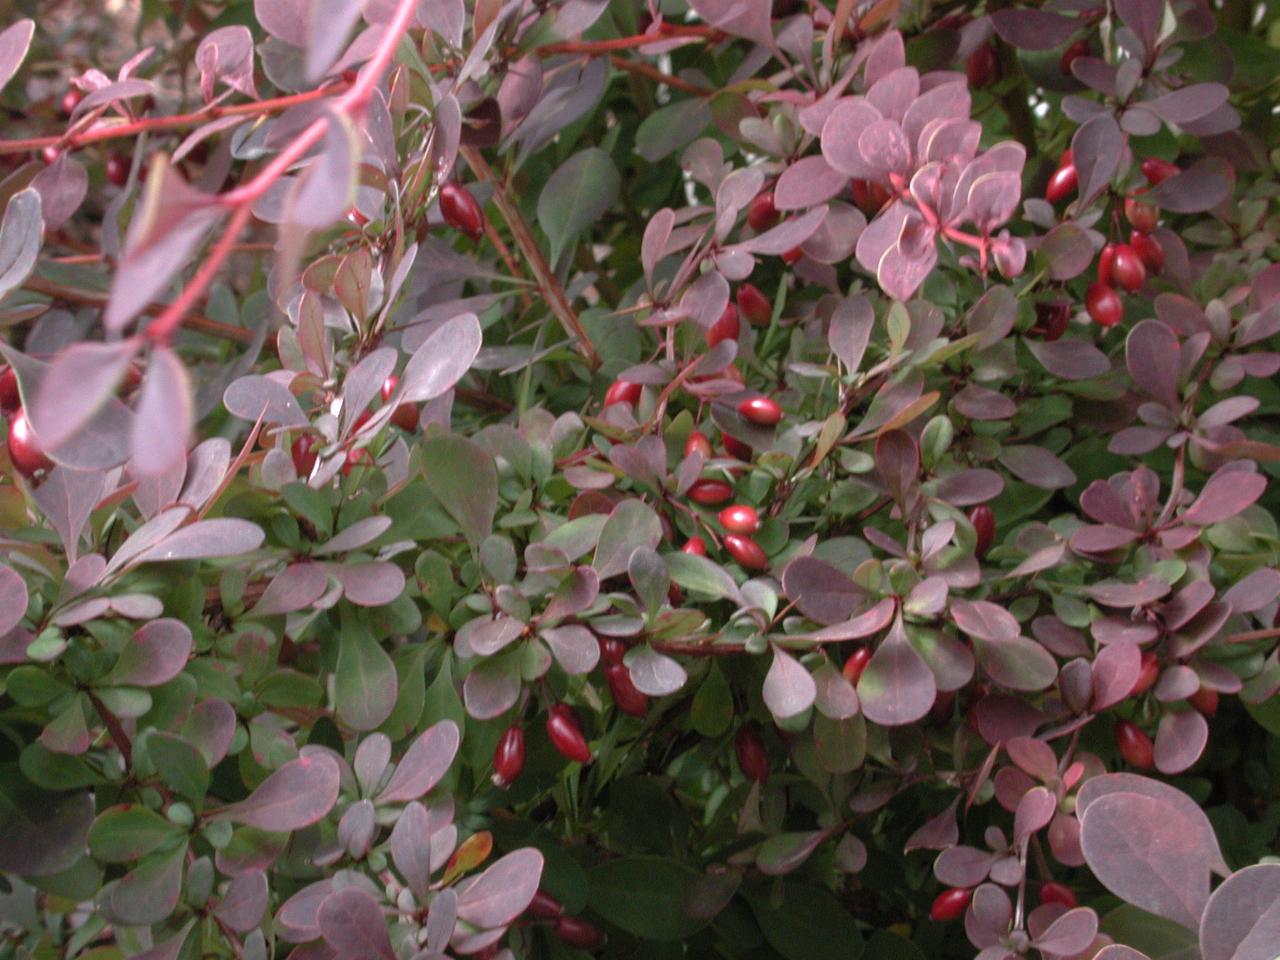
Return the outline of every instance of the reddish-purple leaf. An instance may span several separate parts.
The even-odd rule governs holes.
[[[1001,463],[1020,480],[1042,489],[1053,490],[1070,486],[1076,482],[1076,475],[1065,463],[1055,455],[1042,447],[1026,445],[1004,446],[999,457]]]
[[[1202,714],[1195,709],[1179,711],[1167,711],[1161,718],[1154,746],[1155,763],[1158,770],[1168,775],[1181,773],[1190,768],[1201,756],[1207,744],[1209,732],[1208,723]]]
[[[249,872],[233,878],[214,911],[214,915],[235,931],[246,934],[258,926],[267,908],[269,892],[267,878],[263,872]]]
[[[792,872],[806,862],[809,858],[828,837],[827,831],[813,831],[777,834],[768,838],[757,850],[755,862],[761,873],[767,876],[782,876]]]
[[[1067,957],[1074,957],[1086,951],[1094,941],[1098,931],[1098,917],[1092,909],[1082,907],[1069,910],[1057,918],[1041,933],[1033,940],[1033,945],[1039,950],[1048,955]]]
[[[848,176],[832,168],[822,156],[813,155],[799,159],[784,170],[774,187],[774,202],[777,209],[784,211],[805,209],[829,201],[848,186]]]
[[[131,433],[131,469],[140,476],[159,476],[185,461],[194,419],[191,387],[185,366],[175,352],[161,345],[152,352]]]
[[[423,896],[429,888],[431,871],[430,852],[431,822],[425,809],[419,802],[410,802],[397,818],[389,839],[389,847],[393,863],[416,896]]]
[[[272,579],[251,611],[252,616],[273,616],[307,608],[325,593],[329,585],[329,580],[320,566],[306,562],[292,564]]]
[[[995,10],[990,18],[996,31],[1004,41],[1017,48],[1036,51],[1049,50],[1062,45],[1081,28],[1079,21],[1041,10],[1021,8]]]
[[[268,33],[293,47],[305,48],[307,40],[308,11],[309,0],[254,0],[254,15],[258,22]]]
[[[236,379],[225,389],[223,396],[223,404],[232,415],[254,423],[262,416],[264,423],[293,428],[310,426],[310,420],[302,410],[294,396],[280,380],[262,375],[250,375]]]
[[[957,598],[951,601],[950,608],[954,622],[959,629],[972,637],[993,641],[1011,640],[1019,635],[1020,627],[1016,619],[1002,607],[988,601],[970,601]]]
[[[343,563],[328,563],[322,565],[323,569],[341,582],[345,597],[357,606],[372,607],[382,606],[392,602],[403,593],[406,580],[403,572],[396,564],[386,561],[375,561],[361,564]]]
[[[877,648],[858,681],[857,690],[864,715],[870,720],[883,726],[900,726],[916,722],[927,714],[936,699],[937,687],[934,673],[909,641],[900,616]]]
[[[388,784],[377,798],[379,804],[400,803],[416,800],[430,791],[448,771],[458,750],[460,739],[458,727],[451,720],[443,720],[427,729],[412,745],[398,764]]]
[[[84,166],[69,153],[61,153],[56,161],[39,172],[31,181],[31,187],[40,193],[42,214],[47,230],[55,230],[62,226],[79,208],[88,191],[88,175]]]
[[[975,887],[985,881],[995,860],[995,855],[987,851],[964,845],[959,845],[943,851],[936,859],[934,865],[934,875],[940,882],[949,886],[962,887]]]
[[[358,887],[346,887],[330,893],[321,904],[317,916],[318,926],[327,944],[343,960],[362,960],[371,956],[387,960],[396,960],[381,908],[371,895]]]
[[[24,18],[7,27],[0,35],[0,89],[4,88],[20,67],[26,56],[34,31],[34,21]]]
[[[229,749],[236,730],[236,716],[233,708],[225,700],[206,700],[193,707],[183,724],[181,738],[200,752],[211,769],[221,762]]]
[[[1209,157],[1199,161],[1191,167],[1153,187],[1143,196],[1145,200],[1171,213],[1194,213],[1212,209],[1228,197],[1234,185],[1234,172],[1221,158]]]
[[[138,555],[134,563],[204,559],[234,556],[250,553],[258,548],[266,536],[256,524],[235,518],[219,518],[210,520],[199,521],[176,531]]]
[[[1092,688],[1091,709],[1100,712],[1126,699],[1130,694],[1141,670],[1141,652],[1137,645],[1129,641],[1121,640],[1106,645],[1099,652],[1092,666]]]
[[[1049,824],[1057,809],[1057,797],[1043,786],[1036,786],[1025,793],[1019,801],[1015,815],[1013,836],[1015,845],[1020,845]]]
[[[24,579],[9,566],[0,564],[0,636],[6,635],[18,625],[26,614],[28,602],[28,591]]]
[[[1263,474],[1231,469],[1221,469],[1210,478],[1195,501],[1181,516],[1182,522],[1201,526],[1205,526],[1224,521],[1241,513],[1260,498],[1267,486],[1267,478]]]
[[[1213,893],[1201,919],[1199,941],[1202,960],[1274,960],[1280,940],[1280,864],[1267,863],[1247,867],[1233,874]]]
[[[505,926],[510,923],[526,909],[538,888],[542,873],[544,861],[542,854],[534,848],[524,848],[502,857],[480,875],[468,881],[458,888],[458,917],[481,930]]]
[[[215,30],[205,35],[196,50],[195,63],[201,74],[200,82],[202,96],[207,104],[214,99],[215,82],[220,81],[235,90],[256,100],[258,95],[254,81],[254,50],[252,34],[244,25],[232,25]]]
[[[1108,112],[1092,117],[1076,131],[1072,141],[1074,160],[1078,172],[1079,188],[1079,205],[1086,208],[1106,187],[1117,172],[1125,145],[1124,137],[1112,114]]]
[[[811,707],[816,695],[816,687],[812,674],[793,657],[781,648],[775,647],[773,661],[764,682],[762,694],[766,705],[776,718],[785,719],[798,715]]]
[[[552,654],[565,672],[572,677],[586,674],[593,670],[599,661],[600,654],[599,645],[593,633],[586,627],[575,624],[543,629],[539,635],[551,650]]]
[[[235,822],[273,832],[290,832],[318,822],[326,816],[337,800],[340,782],[340,770],[336,761],[323,753],[291,760],[273,773],[246,799],[226,807],[211,816],[217,819],[229,819]]]
[[[155,687],[168,682],[185,667],[193,645],[192,633],[188,627],[180,621],[166,618],[152,621],[139,629],[123,647],[112,670],[104,679],[104,683],[129,686]]]
[[[42,196],[33,186],[11,195],[7,203],[3,220],[0,224],[0,297],[25,281],[34,267],[43,235]]]
[[[30,422],[47,450],[56,450],[84,428],[113,394],[140,346],[136,339],[112,343],[86,342],[76,343],[58,355],[45,371],[36,392],[27,409]]]
[[[774,44],[771,22],[772,8],[771,0],[691,0],[689,5],[700,18],[708,24],[735,36],[739,36],[761,45],[772,48]]]
[[[825,625],[837,624],[849,618],[865,599],[865,593],[843,572],[829,563],[813,557],[797,557],[783,570],[782,579],[784,593],[806,617]]]
[[[687,673],[677,660],[653,650],[649,645],[640,645],[628,651],[624,661],[630,673],[633,684],[640,692],[650,696],[665,696],[682,689],[687,681]]]
[[[1180,347],[1176,334],[1161,321],[1148,319],[1142,322],[1132,329],[1126,340],[1126,365],[1136,385],[1164,405],[1172,409],[1178,408],[1178,384],[1181,368]]]

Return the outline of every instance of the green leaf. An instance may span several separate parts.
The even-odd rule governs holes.
[[[390,716],[395,706],[397,687],[396,671],[391,659],[369,632],[361,626],[346,624],[341,634],[335,679],[335,704],[337,713],[342,722],[358,732],[374,730]]]
[[[730,599],[736,601],[740,599],[738,587],[733,579],[724,568],[707,558],[679,552],[664,554],[671,577],[679,586],[688,591],[709,596],[716,599]]]
[[[193,744],[177,736],[164,732],[153,732],[146,738],[146,753],[156,772],[169,787],[201,807],[209,786],[210,772],[203,756]]]
[[[550,261],[554,264],[566,246],[604,214],[618,197],[621,178],[610,156],[599,148],[591,147],[576,154],[564,163],[548,180],[538,200],[536,217],[551,242]]]
[[[719,737],[727,731],[733,719],[734,713],[731,690],[725,677],[718,664],[713,663],[695,694],[691,707],[691,721],[695,731],[707,738]]]
[[[660,108],[647,116],[637,128],[635,136],[635,152],[649,162],[657,162],[690,143],[696,138],[711,120],[711,110],[705,100],[697,98],[678,101]]]
[[[398,680],[395,708],[380,727],[381,731],[394,740],[402,739],[415,729],[422,714],[426,696],[426,690],[424,670],[426,647],[420,644],[406,647],[396,652],[394,659]]]
[[[95,859],[106,863],[119,863],[137,859],[157,849],[181,834],[180,828],[146,807],[128,804],[108,809],[96,818],[89,832],[89,848]]]
[[[880,930],[875,933],[866,944],[863,960],[928,960],[922,950],[912,942],[886,930]]]
[[[627,571],[631,555],[639,547],[654,548],[662,539],[661,523],[655,512],[639,499],[627,499],[613,509],[600,534],[593,565],[602,581],[610,577]]]
[[[602,864],[588,872],[590,906],[604,918],[629,933],[646,940],[673,941],[686,938],[704,925],[704,921],[693,920],[684,913],[685,897],[698,874],[689,868],[670,860],[653,857],[625,857]]]
[[[477,444],[460,436],[450,434],[432,437],[423,446],[425,480],[430,491],[459,525],[465,537],[474,549],[491,532],[498,501],[498,484],[497,471],[492,456]]]
[[[322,538],[327,540],[332,532],[332,512],[329,505],[321,493],[300,482],[292,482],[284,485],[281,489],[281,495],[289,507],[315,527]]]
[[[829,891],[817,886],[788,883],[782,887],[783,895],[775,904],[766,887],[745,888],[744,894],[769,944],[787,960],[857,960],[862,954],[863,942],[855,920]]]

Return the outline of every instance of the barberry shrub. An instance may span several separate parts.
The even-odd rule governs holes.
[[[390,960],[553,958],[1274,960],[1280,941],[1280,661],[1277,657],[1280,302],[1274,94],[1280,17],[1272,4],[1170,0],[939,5],[837,0],[237,0],[164,4],[29,0],[0,34],[0,78],[8,117],[0,147],[0,408],[7,422],[0,520],[0,958]]]

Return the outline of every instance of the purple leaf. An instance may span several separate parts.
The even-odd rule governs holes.
[[[104,683],[131,686],[153,687],[166,683],[181,672],[186,665],[193,643],[192,633],[188,627],[180,621],[166,618],[152,621],[138,630],[122,649],[114,667],[104,679]]]
[[[899,430],[891,430],[879,435],[875,447],[876,469],[890,496],[901,505],[906,503],[915,485],[920,465],[920,452],[916,441],[906,432]]]
[[[308,22],[308,41],[306,45],[306,75],[309,83],[314,84],[324,77],[339,56],[353,28],[361,20],[362,4],[352,3],[347,0],[311,0]]]
[[[258,548],[266,537],[257,524],[231,517],[200,521],[178,530],[142,552],[134,559],[135,563],[204,559],[234,556],[250,553]]]
[[[289,389],[280,380],[260,375],[251,375],[237,379],[226,388],[223,397],[223,402],[228,412],[241,419],[255,423],[261,416],[265,423],[291,428],[310,426],[310,421]]]
[[[888,626],[893,617],[896,606],[894,599],[885,598],[863,613],[851,619],[827,627],[815,633],[806,635],[806,638],[818,642],[836,642],[862,638],[873,635]]]
[[[1090,947],[1098,933],[1098,918],[1092,909],[1082,907],[1069,910],[1057,918],[1041,933],[1033,940],[1033,945],[1044,954],[1066,957],[1073,957],[1082,953]]]
[[[327,944],[343,960],[367,959],[370,955],[386,960],[396,960],[381,908],[369,893],[356,887],[347,887],[329,894],[321,905],[317,916],[319,928]]]
[[[1134,905],[1196,931],[1209,896],[1210,876],[1209,853],[1200,837],[1198,820],[1190,820],[1182,809],[1151,797],[1130,793],[1107,793],[1089,804],[1082,817],[1081,843],[1088,865],[1100,882],[1111,892]]]
[[[289,943],[305,943],[320,937],[318,916],[320,908],[333,889],[333,881],[329,878],[309,884],[288,898],[277,910],[275,920],[282,934],[282,939]]]
[[[789,219],[757,236],[743,241],[728,249],[768,255],[781,255],[803,244],[821,226],[827,215],[829,209],[825,205],[812,208],[799,216]]]
[[[1115,0],[1114,7],[1116,13],[1124,23],[1134,34],[1142,45],[1144,52],[1151,53],[1164,18],[1165,6],[1163,0]]]
[[[486,657],[494,655],[507,647],[525,632],[525,624],[511,617],[501,616],[495,619],[479,617],[466,622],[457,632],[455,642],[460,655],[465,650],[469,650],[473,654]]]
[[[458,888],[458,917],[477,928],[488,929],[502,927],[510,923],[527,908],[538,888],[542,873],[544,861],[542,854],[534,848],[524,848],[504,856],[479,875]]]
[[[766,706],[776,718],[785,719],[798,715],[811,707],[816,695],[816,685],[810,672],[784,650],[775,646],[772,664],[765,679],[762,693]]]
[[[933,705],[937,691],[935,675],[909,641],[900,616],[868,662],[857,686],[857,690],[864,714],[870,720],[883,726],[899,726],[913,723],[925,716]]]
[[[1125,143],[1124,137],[1112,114],[1108,112],[1091,118],[1076,131],[1072,141],[1072,147],[1079,184],[1077,205],[1082,209],[1088,206],[1107,186],[1118,170]]]
[[[805,863],[809,858],[828,837],[827,831],[813,831],[777,834],[764,841],[757,850],[755,862],[761,873],[767,876],[783,876],[793,871]]]
[[[828,343],[832,351],[849,372],[855,372],[859,369],[868,344],[875,320],[874,310],[865,296],[855,295],[842,299],[833,311],[828,332]]]
[[[934,862],[934,875],[940,882],[949,886],[973,887],[985,882],[996,856],[987,851],[964,845],[959,845],[943,851]]]
[[[1202,960],[1273,960],[1280,940],[1280,864],[1266,863],[1247,867],[1233,874],[1213,893],[1203,914],[1199,929],[1199,941]]]
[[[646,644],[632,648],[627,653],[624,661],[631,675],[632,682],[640,692],[650,696],[665,696],[680,690],[687,681],[687,674],[683,667],[674,659],[655,651]]]
[[[62,226],[79,208],[88,191],[88,175],[83,165],[68,153],[62,153],[54,163],[40,171],[31,181],[31,187],[40,192],[43,217],[47,230],[55,230]]]
[[[1141,652],[1137,645],[1129,641],[1121,640],[1109,644],[1101,649],[1093,662],[1091,682],[1092,686],[1091,709],[1096,712],[1101,712],[1129,697],[1141,671]]]
[[[423,446],[426,486],[458,524],[469,543],[476,547],[491,532],[497,507],[498,491],[497,469],[492,456],[477,443],[457,435],[432,436]]]
[[[232,707],[224,700],[206,700],[196,705],[185,720],[182,729],[182,739],[197,749],[204,758],[208,766],[212,768],[222,761],[229,749],[236,730],[236,716]]]
[[[1057,280],[1069,280],[1083,273],[1091,264],[1095,253],[1087,232],[1078,224],[1073,221],[1065,221],[1052,228],[1041,241],[1038,250],[1048,264],[1050,277]]]
[[[850,577],[834,566],[817,558],[801,556],[791,561],[782,572],[782,581],[784,593],[806,617],[824,625],[836,624],[848,619],[866,598],[866,593],[856,586]]]
[[[131,433],[131,469],[140,476],[160,476],[184,462],[194,420],[191,387],[186,368],[176,353],[167,347],[159,346],[151,355]]]
[[[312,549],[312,556],[323,556],[352,551],[370,544],[388,530],[392,524],[391,518],[383,515],[362,518],[344,529],[324,544]]]
[[[214,911],[214,915],[236,932],[247,933],[257,927],[266,911],[269,893],[267,878],[263,872],[250,872],[233,878]]]
[[[1023,795],[1018,804],[1015,816],[1013,836],[1015,845],[1020,845],[1049,824],[1057,810],[1057,797],[1043,786],[1036,786]]]
[[[999,684],[1010,689],[1030,692],[1042,690],[1052,684],[1057,674],[1057,665],[1052,656],[1039,644],[1025,637],[1017,636],[999,640],[975,639],[974,645],[977,659],[986,673]]]
[[[460,735],[457,725],[452,720],[443,720],[428,728],[412,745],[398,764],[389,782],[377,799],[379,804],[400,803],[416,800],[434,788],[449,770],[460,744]]]
[[[400,596],[405,587],[405,577],[399,566],[383,560],[360,564],[346,563],[342,564],[332,563],[323,564],[321,568],[341,582],[344,596],[354,604],[366,607],[379,607],[390,603]]]
[[[1076,482],[1076,474],[1055,455],[1042,447],[1026,445],[1005,446],[1000,453],[1000,462],[1017,478],[1042,489],[1052,490],[1070,486]]]
[[[1105,353],[1092,344],[1084,341],[1065,339],[1055,341],[1025,340],[1025,345],[1040,364],[1051,373],[1063,379],[1072,381],[1093,379],[1106,373],[1112,366]]]
[[[513,669],[499,658],[482,661],[467,674],[463,684],[463,698],[468,715],[479,720],[489,720],[500,716],[514,705],[521,691],[521,678]]]
[[[234,25],[215,30],[205,35],[196,50],[195,63],[201,74],[200,82],[202,96],[207,104],[214,99],[215,82],[220,81],[229,87],[253,99],[258,99],[254,78],[254,50],[252,34],[244,25]]]
[[[1106,946],[1095,955],[1093,960],[1152,960],[1146,954],[1122,944],[1111,944]]]
[[[1166,711],[1161,718],[1154,746],[1155,763],[1158,770],[1168,775],[1181,773],[1188,769],[1199,759],[1207,744],[1209,732],[1208,724],[1203,715],[1195,709],[1179,711]]]
[[[115,103],[124,100],[153,95],[156,91],[155,85],[149,81],[138,79],[124,79],[99,87],[86,95],[72,111],[72,120],[81,118],[87,113],[98,107]],[[145,56],[150,51],[143,51]]]
[[[950,609],[955,624],[963,632],[973,637],[996,642],[1016,638],[1020,632],[1018,621],[1002,607],[987,601],[969,601],[957,598],[951,601]]]
[[[34,31],[34,21],[25,18],[17,21],[0,33],[0,89],[3,89],[14,75],[26,57]]]
[[[955,846],[959,840],[957,813],[960,798],[958,794],[948,807],[921,826],[910,836],[904,848],[904,854],[917,849],[945,850]]]
[[[599,661],[600,654],[599,645],[593,633],[586,627],[575,624],[543,629],[539,635],[547,645],[565,673],[571,676],[577,676],[586,674],[593,670]]]
[[[322,569],[314,563],[293,563],[271,580],[256,605],[249,611],[252,616],[273,616],[307,608],[325,594],[330,582]]]
[[[771,24],[772,6],[771,0],[691,0],[689,5],[700,18],[710,25],[735,36],[739,36],[766,47],[773,48],[774,42]]]
[[[334,111],[325,111],[324,116],[327,121],[324,138],[314,157],[295,182],[287,202],[286,217],[288,222],[312,229],[321,229],[341,219],[350,208],[355,187],[360,148],[355,129],[345,116]]]
[[[272,832],[290,832],[318,822],[325,817],[337,801],[340,782],[340,771],[336,761],[323,753],[292,760],[274,772],[246,799],[226,807],[210,816],[215,819],[228,819],[241,824]]]
[[[26,614],[28,602],[28,591],[24,579],[9,566],[0,564],[0,636],[6,635],[18,625]]]
[[[1264,567],[1255,570],[1234,584],[1221,598],[1235,613],[1242,614],[1253,613],[1264,608],[1280,595],[1280,570]]]
[[[1207,116],[1227,103],[1229,95],[1229,88],[1219,83],[1208,82],[1191,84],[1143,102],[1142,106],[1170,124],[1186,124]]]
[[[632,552],[639,547],[655,549],[662,539],[662,528],[658,516],[644,502],[637,499],[628,499],[620,503],[610,514],[601,532],[592,565],[602,581],[626,572]]]
[[[33,270],[43,235],[41,194],[33,187],[12,194],[7,203],[3,220],[0,224],[0,297],[24,282]]]
[[[454,386],[473,364],[483,341],[479,322],[474,314],[466,313],[449,320],[437,327],[425,340],[410,359],[401,378],[400,388],[402,392],[399,402],[424,402],[441,395]]]
[[[293,47],[304,48],[307,42],[307,11],[309,0],[254,0],[254,15],[258,22],[268,33]]]
[[[430,818],[423,806],[417,802],[410,802],[397,818],[389,839],[389,847],[393,863],[416,896],[424,897],[430,885],[431,864],[430,859],[430,843],[431,829]]]
[[[1221,469],[1210,478],[1195,501],[1180,517],[1182,522],[1199,526],[1206,526],[1226,520],[1239,514],[1258,500],[1266,489],[1267,481],[1265,475],[1239,470]]]
[[[1142,322],[1132,329],[1126,340],[1126,365],[1136,385],[1170,409],[1178,409],[1178,383],[1181,366],[1180,346],[1176,334],[1162,322],[1148,319]]]
[[[829,201],[848,186],[848,177],[841,172],[833,169],[822,156],[814,155],[799,159],[784,170],[774,187],[774,200],[776,209],[784,211],[805,209]]]
[[[101,407],[111,397],[138,349],[139,343],[133,339],[115,343],[82,342],[74,344],[56,357],[46,370],[28,408],[32,426],[47,449],[56,450],[88,424]]]
[[[654,269],[663,256],[676,219],[674,211],[670,208],[663,208],[653,215],[646,226],[641,245],[641,261],[647,284],[652,288]]]
[[[991,16],[992,25],[1001,38],[1012,46],[1022,49],[1036,51],[1050,50],[1063,44],[1080,29],[1080,21],[1044,11],[1032,9],[1001,9],[993,12]]]
[[[842,99],[823,124],[821,139],[822,154],[829,166],[849,177],[866,178],[874,175],[875,171],[863,158],[859,146],[860,136],[866,128],[882,119],[879,111],[861,98]]]
[[[1221,158],[1209,157],[1199,161],[1193,166],[1153,187],[1144,195],[1144,199],[1166,211],[1174,213],[1194,213],[1212,209],[1224,201],[1230,194],[1234,186],[1234,172]]]

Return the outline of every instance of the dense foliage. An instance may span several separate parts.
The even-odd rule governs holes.
[[[972,958],[1274,960],[1280,936],[1280,630],[1280,428],[1276,85],[1280,16],[1240,0],[1058,0],[943,4],[840,0],[273,0],[114,4],[21,0],[0,36],[0,83],[9,119],[0,146],[0,401],[7,425],[0,505],[0,958],[414,960],[456,957]]]

